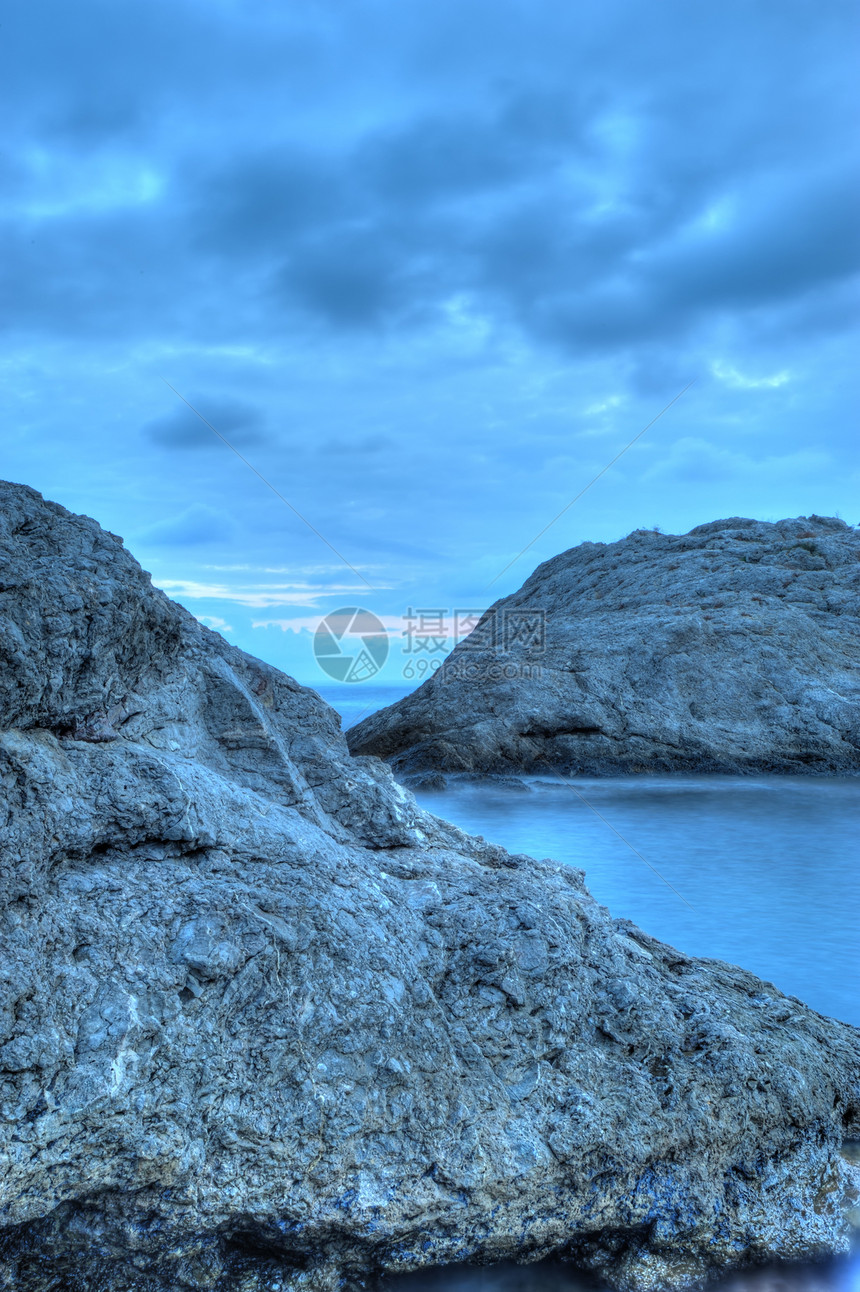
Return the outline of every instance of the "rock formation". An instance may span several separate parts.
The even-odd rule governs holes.
[[[0,486],[0,1286],[20,1292],[253,1292],[367,1286],[380,1273],[451,1262],[567,1256],[626,1289],[676,1285],[772,1257],[806,1258],[846,1247],[844,1204],[856,1175],[837,1152],[843,1135],[860,1129],[860,1037],[736,967],[681,955],[595,904],[576,870],[507,853],[423,813],[375,758],[350,759],[335,714],[312,692],[227,644],[156,590],[116,537],[22,486]]]
[[[477,773],[546,772],[548,765],[565,772],[591,774],[650,772],[857,772],[860,768],[860,534],[839,519],[812,517],[769,523],[736,518],[702,525],[682,537],[641,530],[613,544],[584,543],[540,565],[518,592],[496,603],[432,678],[404,700],[366,719],[347,734],[351,750],[387,758],[401,777],[429,771]]]

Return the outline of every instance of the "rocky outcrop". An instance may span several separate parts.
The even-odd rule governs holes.
[[[628,1288],[671,1286],[770,1257],[799,1258],[844,1249],[851,1170],[837,1153],[842,1135],[860,1127],[860,1037],[739,969],[682,955],[596,905],[576,870],[509,854],[423,813],[376,759],[350,759],[335,715],[314,693],[225,643],[154,589],[118,539],[21,486],[0,485],[0,931],[0,1286],[20,1292],[335,1289],[388,1272],[450,1262],[568,1256]]]
[[[503,773],[561,771],[588,774],[652,772],[860,772],[860,534],[840,520],[815,516],[771,523],[734,519],[701,525],[682,537],[641,530],[614,544],[584,543],[540,565],[517,593],[496,603],[432,678],[404,700],[364,720],[347,734],[351,750],[387,758],[401,778],[424,772]]]

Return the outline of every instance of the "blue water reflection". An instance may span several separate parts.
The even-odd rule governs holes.
[[[823,1013],[860,1025],[860,828],[860,778],[758,777],[627,777],[575,781],[579,795],[559,780],[514,784],[482,782],[416,792],[423,807],[514,851],[569,862],[585,869],[590,891],[616,915],[630,918],[650,933],[693,955],[713,957],[744,966]]]
[[[586,1281],[569,1266],[556,1263],[543,1263],[529,1266],[494,1266],[483,1268],[456,1267],[385,1279],[380,1284],[380,1292],[440,1292],[573,1292],[594,1292],[594,1284]],[[835,1260],[807,1266],[773,1266],[745,1272],[710,1287],[709,1292],[860,1292],[860,1256],[849,1259]]]

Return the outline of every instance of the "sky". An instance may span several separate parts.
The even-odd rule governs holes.
[[[540,561],[585,540],[611,542],[643,526],[677,533],[718,517],[825,514],[860,523],[860,437],[857,432],[858,4],[788,0],[578,0],[144,0],[8,0],[0,6],[2,422],[0,472],[118,532],[158,585],[234,643],[312,684],[328,681],[313,652],[314,628],[327,613],[355,605],[374,613],[391,637],[382,679],[395,683],[438,648],[413,636],[436,621],[451,635],[457,612],[479,610],[519,586]],[[571,507],[567,506],[650,422],[654,423]]]

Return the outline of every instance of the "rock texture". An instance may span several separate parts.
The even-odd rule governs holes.
[[[432,678],[407,698],[365,720],[347,734],[352,752],[376,754],[390,761],[399,776],[431,771],[476,773],[545,772],[547,767],[588,774],[643,772],[857,772],[860,768],[860,534],[840,520],[815,516],[769,523],[737,518],[701,525],[682,537],[641,530],[614,544],[585,543],[542,564],[515,594],[497,603]]]
[[[227,644],[158,592],[115,537],[19,485],[0,486],[0,1286],[20,1292],[159,1292],[366,1287],[379,1273],[452,1262],[566,1256],[629,1288],[677,1285],[771,1257],[801,1258],[844,1249],[853,1171],[837,1152],[843,1135],[860,1129],[860,1036],[737,968],[684,956],[596,906],[575,870],[508,854],[423,813],[376,759],[350,759],[335,714],[312,692]]]

